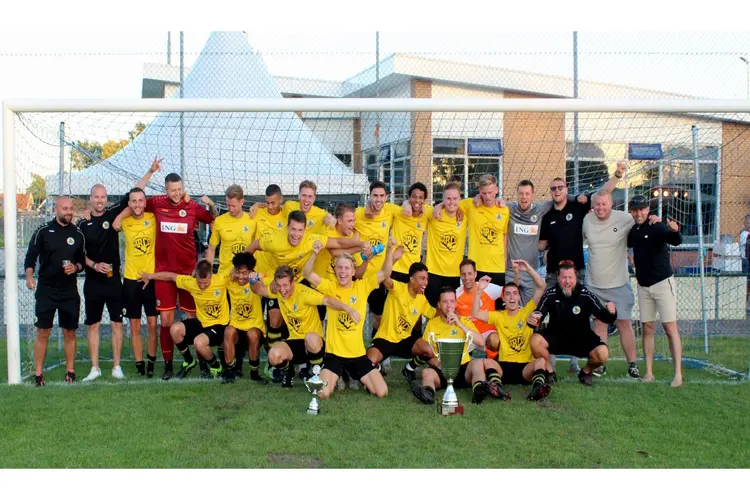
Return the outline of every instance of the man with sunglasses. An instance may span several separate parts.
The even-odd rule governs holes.
[[[547,251],[547,276],[546,281],[547,287],[554,287],[558,281],[558,275],[557,271],[562,261],[571,260],[575,266],[577,282],[584,283],[584,271],[585,267],[583,249],[583,239],[582,230],[584,217],[591,209],[591,193],[586,193],[585,200],[581,197],[574,200],[568,200],[568,186],[566,180],[556,176],[550,183],[550,192],[554,205],[548,213],[543,217],[540,230],[539,251]],[[602,189],[610,193],[613,192],[619,180],[623,178],[625,170],[625,162],[618,162],[616,170]],[[569,373],[577,373],[579,369],[578,358],[572,357],[570,361]],[[554,369],[555,361],[555,356],[551,356],[550,361]]]

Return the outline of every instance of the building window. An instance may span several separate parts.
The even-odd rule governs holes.
[[[338,158],[342,163],[348,167],[351,167],[352,159],[352,155],[350,154],[334,154],[334,156]]]
[[[443,188],[447,183],[456,182],[461,186],[461,196],[466,198],[475,196],[478,192],[476,185],[481,175],[490,174],[497,176],[499,185],[502,185],[502,141],[498,139],[445,139],[435,138],[433,142],[432,186],[433,200],[436,202],[442,199]]]
[[[363,155],[366,163],[366,173],[370,182],[379,180],[385,183],[391,202],[398,204],[402,203],[406,198],[406,193],[411,182],[410,161],[410,141],[402,141],[381,146],[379,152],[374,149],[366,150]]]

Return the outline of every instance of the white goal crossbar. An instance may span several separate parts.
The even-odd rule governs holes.
[[[292,99],[277,98],[273,99],[92,99],[88,100],[14,99],[3,101],[3,150],[5,263],[5,309],[9,384],[21,384],[20,333],[20,322],[18,302],[17,241],[16,169],[14,135],[14,113],[33,112],[37,113],[112,112],[375,112],[593,112],[706,114],[721,113],[750,113],[750,100],[672,99],[634,100],[606,99],[588,100],[555,98],[499,99],[449,98],[443,99],[421,98],[326,98]]]

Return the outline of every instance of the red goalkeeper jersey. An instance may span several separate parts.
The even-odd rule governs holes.
[[[196,264],[196,249],[194,237],[194,232],[197,222],[211,223],[213,219],[210,212],[192,200],[186,203],[184,200],[175,205],[170,202],[167,196],[163,195],[149,198],[146,205],[146,211],[154,213],[156,221],[155,273],[163,271],[191,275]]]

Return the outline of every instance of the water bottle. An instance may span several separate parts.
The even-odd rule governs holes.
[[[258,273],[254,279],[252,276],[250,277],[249,282],[251,285],[261,281],[265,276],[264,274]]]
[[[372,251],[373,257],[384,251],[385,246],[381,243],[379,243],[372,247]],[[365,252],[361,252],[360,256],[361,256],[362,260],[364,261],[368,260],[367,256],[366,256]]]

